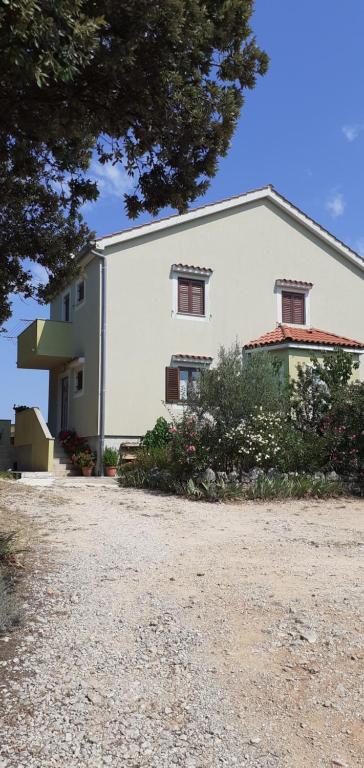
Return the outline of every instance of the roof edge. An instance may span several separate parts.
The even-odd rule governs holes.
[[[332,248],[349,261],[364,271],[364,259],[355,251],[336,237],[283,196],[271,184],[267,186],[249,191],[245,193],[213,203],[210,203],[188,211],[183,214],[177,214],[124,230],[97,238],[94,242],[97,248],[106,248],[151,234],[152,234],[219,213],[225,211],[231,210],[240,206],[265,199],[271,202]]]

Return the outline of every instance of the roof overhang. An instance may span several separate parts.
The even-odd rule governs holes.
[[[244,352],[265,351],[283,350],[290,349],[312,351],[335,351],[339,348],[346,352],[358,354],[364,354],[364,348],[356,347],[347,347],[342,345],[336,346],[319,344],[288,342],[288,341],[279,343],[244,347]]]

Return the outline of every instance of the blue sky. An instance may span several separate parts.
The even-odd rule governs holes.
[[[228,157],[221,161],[218,173],[201,203],[219,199],[271,183],[285,196],[341,239],[364,255],[364,218],[363,193],[364,171],[364,105],[363,101],[364,59],[362,52],[362,37],[364,26],[364,0],[352,0],[345,4],[338,0],[306,0],[302,3],[285,0],[257,0],[253,24],[259,43],[270,54],[271,62],[269,72],[246,97],[245,105]],[[12,404],[38,405],[47,416],[48,372],[16,370],[16,341],[0,337],[1,372],[0,395],[0,418],[13,418]],[[93,173],[100,176],[102,194],[97,203],[86,208],[85,217],[92,229],[101,235],[131,225],[124,213],[121,196],[128,183],[123,173],[117,169],[99,169],[95,166]],[[17,298],[13,304],[13,317],[7,326],[10,336],[23,327],[22,320],[48,316],[48,308]]]

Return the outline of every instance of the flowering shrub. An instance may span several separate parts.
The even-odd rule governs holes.
[[[94,453],[89,450],[84,451],[76,453],[78,454],[73,455],[72,460],[75,466],[82,467],[94,468],[96,461],[96,457]]]
[[[188,414],[184,414],[180,420],[172,423],[169,428],[171,441],[170,439],[171,464],[175,466],[178,475],[192,474],[203,469],[207,466],[209,456],[208,449],[205,443],[203,432],[198,424],[196,416]]]
[[[276,413],[264,412],[262,406],[253,408],[253,412],[249,418],[241,421],[237,426],[226,433],[225,438],[230,445],[230,453],[232,445],[236,460],[236,465],[243,469],[248,469],[254,466],[265,468],[275,467],[277,463],[277,457],[281,450],[281,442],[280,437],[282,429],[282,418],[280,414]]]
[[[59,433],[59,439],[63,448],[75,466],[94,466],[96,462],[96,453],[93,452],[86,439],[77,435],[76,430],[64,430]],[[91,464],[82,463],[82,457],[84,457],[84,461],[91,461]],[[83,456],[79,459],[77,458],[81,455]]]

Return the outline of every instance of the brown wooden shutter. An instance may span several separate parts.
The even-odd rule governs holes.
[[[189,313],[189,281],[184,279],[178,278],[178,312],[183,313]]]
[[[289,292],[282,292],[282,323],[303,325],[305,322],[305,299],[304,294]]]
[[[304,298],[304,294],[292,294],[292,323],[297,324],[303,325],[305,322],[305,315]]]
[[[180,278],[178,280],[178,313],[200,315],[204,315],[205,311],[205,285],[204,281]]]
[[[179,369],[171,367],[166,367],[166,391],[165,396],[166,402],[178,402],[180,398],[179,394]]]
[[[191,281],[190,286],[190,314],[203,315],[204,313],[204,281]]]

